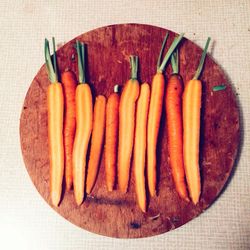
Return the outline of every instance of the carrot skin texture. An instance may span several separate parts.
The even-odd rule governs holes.
[[[96,97],[96,99],[94,107],[94,114],[93,127],[91,143],[90,152],[90,156],[88,164],[88,170],[86,186],[86,191],[89,195],[90,194],[94,186],[97,176],[99,163],[104,139],[105,125],[105,119],[106,103],[106,99],[104,96],[100,95]]]
[[[168,141],[168,148],[173,179],[175,184],[176,189],[180,197],[188,202],[189,200],[185,180],[185,175],[183,159],[183,136],[182,113],[182,101],[183,85],[182,78],[178,74],[174,74],[170,76],[166,89],[165,102],[167,123]]]
[[[135,114],[136,102],[139,96],[140,89],[138,80],[133,79],[129,79],[126,83],[121,95],[119,109],[119,132],[118,155],[118,182],[119,188],[122,193],[126,193],[128,186],[130,169],[130,165],[133,147],[134,140],[135,124]]]
[[[109,97],[107,101],[106,112],[106,122],[105,143],[105,165],[106,179],[106,183],[108,191],[112,191],[114,187],[115,181],[116,172],[117,154],[118,133],[119,119],[119,104],[120,98],[118,94],[116,93],[112,93]]]
[[[64,157],[63,134],[63,124],[64,102],[62,86],[60,83],[54,83],[49,85],[47,93],[48,117],[48,131],[49,147],[50,169],[50,193],[52,204],[57,207],[61,199],[62,187],[63,176],[64,170]]]
[[[88,84],[78,84],[76,91],[76,99],[75,97],[76,105],[76,130],[74,143],[73,150],[73,176],[74,194],[76,202],[79,206],[81,204],[84,198],[85,188],[86,163],[86,156],[88,148],[90,138],[92,130],[93,116],[93,110],[92,97],[91,90]]]
[[[64,133],[63,131],[64,139],[64,146],[65,168],[65,176],[66,190],[70,190],[72,186],[73,181],[72,164],[72,155],[74,139],[75,134],[76,124],[75,97],[75,93],[77,84],[77,80],[75,74],[71,71],[65,71],[67,72],[63,72],[61,76],[61,80],[63,87],[65,101],[64,106]]]
[[[140,208],[144,212],[146,212],[146,201],[145,178],[145,164],[146,160],[147,134],[147,122],[149,105],[150,95],[150,89],[149,84],[145,83],[141,85],[140,94],[137,102],[136,119],[135,137],[134,150],[134,165],[135,185],[137,197],[137,201]]]
[[[201,102],[202,88],[202,84],[200,80],[190,80],[186,85],[184,89],[183,98],[183,143],[184,163],[186,178],[188,186],[190,198],[194,204],[197,204],[199,200],[201,189],[200,175],[199,162],[199,151],[200,129],[200,116]]]
[[[161,118],[164,93],[165,82],[163,73],[157,73],[153,78],[151,88],[151,94],[150,101],[148,118],[147,137],[147,176],[149,192],[152,197],[156,195],[156,189],[157,173],[156,169],[157,165],[156,152],[157,146],[157,142],[159,130]]]

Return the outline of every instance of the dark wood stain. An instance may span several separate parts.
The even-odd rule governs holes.
[[[133,229],[139,229],[141,226],[141,224],[135,221],[134,221],[130,223],[130,227]]]
[[[128,194],[123,195],[118,191],[108,192],[105,185],[104,160],[102,156],[98,178],[91,196],[87,196],[85,201],[79,208],[74,201],[73,191],[63,193],[62,201],[59,207],[54,209],[69,221],[82,228],[95,233],[112,237],[125,238],[131,238],[146,237],[161,234],[180,226],[197,216],[209,206],[220,193],[231,173],[237,152],[240,132],[239,119],[239,112],[235,95],[225,75],[219,66],[208,55],[201,79],[203,83],[201,145],[200,164],[202,175],[202,192],[200,201],[196,206],[179,198],[174,186],[168,160],[165,114],[163,113],[158,150],[158,167],[159,173],[158,196],[150,199],[148,212],[144,214],[138,208],[135,197],[134,178],[132,173]],[[134,53],[139,56],[141,82],[150,82],[156,70],[156,63],[161,44],[167,30],[153,26],[134,24],[106,26],[81,35],[66,44],[57,51],[59,72],[70,69],[77,73],[77,60],[72,60],[72,55],[76,54],[74,46],[76,39],[86,43],[88,50],[88,79],[95,94],[103,94],[107,97],[113,90],[113,86],[118,83],[123,84],[130,77],[129,56]],[[35,186],[43,198],[51,205],[49,197],[49,171],[47,125],[46,90],[49,84],[45,66],[43,65],[32,82],[25,99],[20,121],[20,137],[23,156],[27,170]],[[201,48],[185,38],[180,47],[180,72],[185,83],[193,76],[202,52]],[[215,93],[211,89],[219,83],[226,84],[226,89]],[[166,51],[176,34],[170,31]],[[166,71],[166,78],[172,73],[169,65]]]
[[[130,204],[134,202],[129,202],[128,200],[122,199],[113,199],[105,197],[101,197],[93,196],[89,195],[88,197],[87,195],[85,202],[100,204],[113,205],[118,206],[131,205],[133,204]]]

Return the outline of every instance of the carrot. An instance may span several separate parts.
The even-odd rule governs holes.
[[[176,52],[172,54],[171,59],[173,73],[170,77],[166,89],[165,99],[166,115],[167,121],[168,143],[168,148],[173,179],[175,184],[176,189],[180,197],[188,202],[189,200],[185,180],[185,176],[183,158],[183,136],[182,113],[182,102],[183,84],[181,76],[179,75],[178,60],[178,49]]]
[[[150,101],[148,118],[147,137],[147,175],[149,192],[151,196],[156,196],[156,182],[157,178],[156,173],[156,164],[157,166],[156,154],[157,142],[159,130],[162,111],[163,99],[165,85],[165,81],[164,77],[163,72],[170,57],[172,53],[175,49],[181,40],[184,34],[182,34],[174,40],[164,58],[162,63],[160,65],[160,62],[163,51],[168,35],[167,33],[163,42],[160,53],[158,58],[157,67],[157,72],[154,76],[152,81],[151,90],[151,96]]]
[[[113,93],[108,97],[106,109],[106,122],[105,143],[105,165],[106,179],[106,183],[108,191],[112,191],[114,187],[115,181],[116,172],[117,150],[118,135],[119,117],[119,102],[120,98],[118,92],[118,85],[115,85],[114,89],[114,93]]]
[[[150,94],[150,88],[148,83],[142,83],[140,91],[140,95],[138,99],[136,113],[136,125],[135,132],[134,155],[134,166],[135,184],[138,204],[142,211],[146,213],[146,201],[145,178],[145,163],[146,159],[147,131],[147,121],[149,104]]]
[[[200,129],[200,113],[201,105],[202,87],[202,83],[198,79],[201,73],[204,63],[208,46],[211,38],[208,38],[197,70],[193,79],[187,82],[184,89],[183,98],[183,142],[184,164],[189,193],[193,203],[197,204],[199,200],[201,189],[200,175],[199,164],[199,151]]]
[[[86,161],[86,157],[90,138],[92,130],[93,114],[92,94],[90,87],[86,82],[84,68],[85,68],[84,57],[84,44],[77,41],[78,64],[79,78],[79,83],[76,89],[76,94],[75,98],[76,106],[76,130],[74,143],[73,148],[72,158],[73,168],[73,178],[74,194],[76,202],[79,206],[81,204],[84,198],[85,188]]]
[[[75,94],[77,83],[77,81],[75,75],[72,71],[64,71],[61,76],[61,80],[63,87],[65,101],[64,106],[64,128],[63,132],[64,142],[64,146],[65,168],[65,177],[66,189],[69,190],[71,189],[73,181],[72,166],[72,155],[76,124],[75,117]]]
[[[62,184],[64,168],[64,157],[63,134],[63,124],[64,104],[64,100],[62,86],[58,81],[56,60],[55,43],[54,37],[52,38],[53,42],[53,65],[50,54],[49,43],[47,39],[45,39],[45,59],[47,71],[51,83],[49,86],[47,92],[48,121],[48,136],[49,148],[50,170],[50,195],[53,206],[58,206],[61,199],[62,188]]]
[[[135,114],[136,102],[139,96],[140,88],[139,83],[137,79],[138,63],[138,56],[130,56],[131,72],[131,79],[127,81],[122,92],[120,101],[119,110],[119,132],[118,155],[118,182],[119,188],[121,192],[126,193],[127,191],[129,179],[130,169],[130,164],[132,153],[134,140],[135,120]]]
[[[106,98],[102,95],[98,95],[96,99],[94,107],[94,114],[93,127],[91,143],[90,152],[90,156],[88,164],[88,169],[86,187],[86,191],[89,195],[95,183],[97,175],[99,162],[101,154],[104,136],[105,126],[105,120],[106,102]]]

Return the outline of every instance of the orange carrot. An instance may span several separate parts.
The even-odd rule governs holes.
[[[201,189],[200,175],[199,164],[199,150],[200,128],[200,112],[201,106],[202,84],[198,79],[202,70],[204,63],[208,46],[210,41],[209,37],[204,50],[197,70],[195,75],[193,79],[187,82],[184,89],[183,98],[183,144],[184,164],[189,193],[193,203],[197,204],[199,200]]]
[[[185,176],[183,160],[183,136],[182,113],[182,102],[183,84],[181,76],[179,75],[178,60],[178,49],[175,54],[174,52],[171,57],[171,61],[173,70],[173,73],[170,77],[166,89],[165,102],[167,123],[168,141],[168,148],[170,160],[170,164],[173,178],[177,192],[182,199],[189,201],[185,180]]]
[[[94,112],[93,129],[91,143],[90,152],[90,156],[88,164],[88,169],[86,186],[86,190],[87,194],[90,194],[95,183],[97,175],[99,162],[101,154],[103,144],[105,127],[105,120],[106,102],[106,98],[102,95],[98,95],[96,99],[94,107]]]
[[[147,131],[147,121],[149,104],[150,92],[150,86],[146,83],[142,83],[140,91],[140,95],[138,99],[136,113],[136,121],[134,151],[134,164],[135,184],[138,204],[142,211],[146,213],[146,201],[145,178],[145,163],[146,159]]]
[[[85,188],[86,161],[86,157],[90,138],[92,130],[93,114],[92,94],[90,87],[86,82],[84,68],[84,45],[77,41],[78,64],[79,78],[79,83],[76,89],[76,94],[75,98],[76,106],[76,130],[74,143],[72,156],[73,172],[73,178],[74,194],[76,202],[79,206],[81,204],[84,198]]]
[[[138,56],[130,56],[131,70],[131,79],[127,81],[122,92],[120,101],[119,112],[119,132],[118,155],[118,184],[121,192],[126,193],[128,186],[130,171],[130,164],[132,153],[134,140],[135,120],[135,114],[136,102],[139,96],[140,88],[139,83],[137,79],[138,61]]]
[[[65,168],[65,175],[66,189],[69,190],[71,189],[73,181],[72,166],[72,155],[76,124],[75,117],[75,94],[77,83],[77,81],[75,75],[72,71],[64,71],[61,76],[61,80],[63,87],[65,101],[64,108],[64,129],[63,133],[64,139],[64,146]]]
[[[119,112],[119,100],[120,98],[118,92],[118,85],[115,85],[114,89],[114,93],[113,93],[108,97],[106,109],[106,122],[105,143],[105,165],[106,179],[106,183],[108,191],[112,191],[114,187],[115,182],[116,170],[117,150],[118,134]]]
[[[64,157],[63,134],[63,120],[64,104],[64,100],[62,86],[58,81],[57,72],[56,58],[55,45],[55,41],[53,37],[53,65],[50,54],[49,43],[47,39],[45,39],[45,59],[48,75],[51,82],[48,88],[47,94],[48,116],[48,136],[49,148],[50,170],[50,195],[53,206],[58,206],[61,199],[62,188],[62,184],[64,168]]]
[[[156,179],[157,181],[156,170],[157,163],[156,154],[157,142],[161,118],[165,83],[163,72],[170,57],[173,52],[181,40],[184,34],[182,34],[177,38],[173,42],[164,58],[160,66],[160,62],[162,54],[168,35],[168,33],[164,39],[157,63],[157,72],[154,76],[152,81],[151,90],[151,95],[150,102],[148,119],[147,138],[147,175],[149,192],[151,196],[156,196]]]

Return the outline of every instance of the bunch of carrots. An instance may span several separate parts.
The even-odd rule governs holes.
[[[138,205],[144,213],[147,209],[147,188],[152,198],[157,192],[157,158],[156,153],[158,136],[163,106],[165,106],[167,120],[168,150],[173,179],[179,196],[187,202],[191,199],[194,204],[198,203],[201,189],[199,162],[200,117],[202,82],[198,80],[203,67],[210,39],[208,39],[198,67],[193,79],[187,82],[184,87],[179,71],[178,46],[182,39],[184,33],[175,38],[169,49],[161,62],[163,52],[168,36],[168,32],[165,37],[158,57],[156,73],[153,77],[151,86],[147,83],[140,84],[138,80],[138,56],[130,56],[131,77],[125,84],[120,95],[118,85],[114,85],[114,92],[107,98],[101,94],[96,97],[93,106],[93,98],[90,86],[87,82],[86,76],[85,51],[85,44],[77,41],[76,46],[78,58],[78,81],[73,71],[66,71],[61,74],[61,79],[59,83],[56,58],[55,41],[53,37],[53,56],[50,55],[49,41],[45,38],[45,61],[49,79],[51,83],[48,88],[47,98],[48,112],[48,128],[50,171],[50,195],[52,204],[57,207],[61,200],[63,180],[65,177],[65,185],[68,192],[73,185],[75,200],[79,206],[84,200],[85,193],[90,194],[96,182],[103,145],[105,145],[104,153],[107,191],[113,191],[116,181],[116,175],[119,188],[122,193],[126,193],[128,188],[130,176],[130,170],[133,154],[133,171]],[[167,63],[171,60],[173,72],[166,82],[164,74]]]

